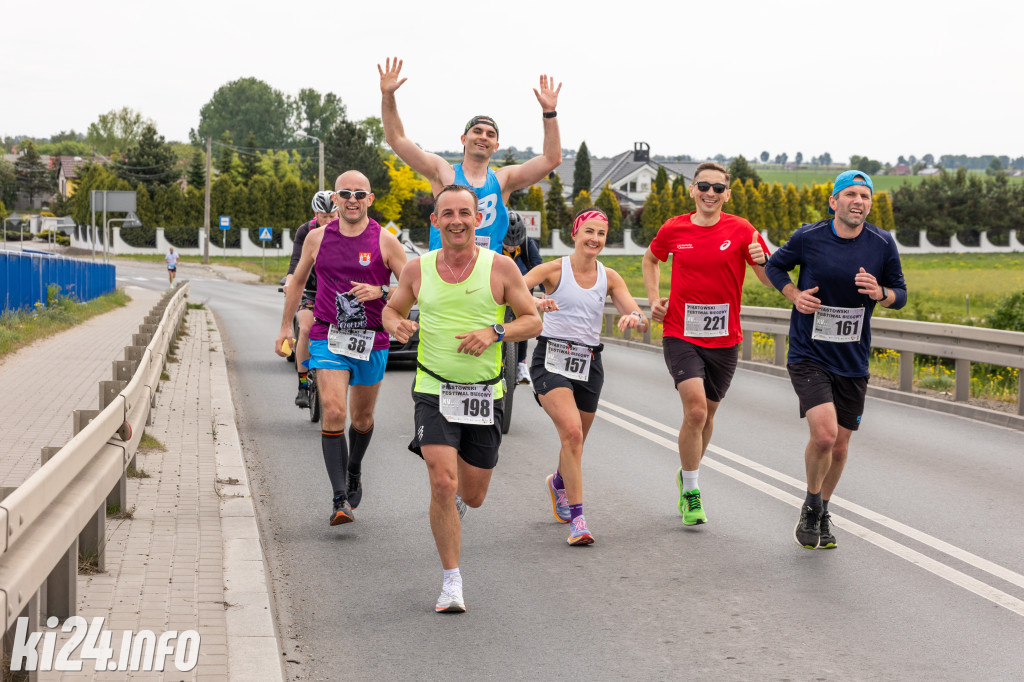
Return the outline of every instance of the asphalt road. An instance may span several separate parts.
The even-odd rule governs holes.
[[[331,495],[320,452],[318,426],[294,405],[295,367],[272,353],[283,300],[274,288],[208,279],[198,269],[192,275],[192,301],[205,301],[218,317],[272,578],[286,670],[291,679],[749,679],[1020,679],[1024,656],[1024,533],[1017,520],[1024,512],[1024,440],[1021,433],[870,398],[862,427],[853,440],[849,463],[832,507],[839,547],[833,551],[804,551],[791,538],[803,492],[805,431],[789,381],[740,369],[719,413],[713,443],[702,465],[701,486],[710,523],[693,529],[681,526],[677,504],[675,436],[682,412],[659,354],[610,347],[605,353],[606,381],[601,408],[584,452],[585,510],[596,544],[577,548],[566,545],[567,528],[553,520],[544,480],[557,463],[557,439],[551,423],[526,390],[517,391],[512,430],[505,440],[486,503],[463,520],[463,573],[468,613],[456,616],[433,613],[442,577],[427,518],[429,492],[425,465],[406,449],[412,430],[411,367],[389,368],[379,398],[374,439],[364,462],[364,496],[353,524],[330,528]],[[144,277],[151,265],[124,267],[124,277]]]

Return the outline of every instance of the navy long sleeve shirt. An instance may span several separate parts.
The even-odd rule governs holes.
[[[852,377],[867,376],[871,340],[870,321],[876,301],[858,292],[854,277],[862,267],[876,278],[879,284],[894,292],[895,301],[891,308],[900,309],[907,303],[907,293],[896,243],[889,233],[866,222],[858,236],[852,239],[841,238],[834,231],[832,219],[804,226],[795,231],[789,241],[772,254],[765,269],[773,285],[780,291],[791,282],[789,272],[799,265],[800,269],[797,287],[801,290],[820,287],[813,295],[821,300],[822,305],[848,309],[864,308],[859,341],[841,342],[813,339],[815,314],[802,314],[794,308],[791,313],[788,363],[811,361],[838,375]]]

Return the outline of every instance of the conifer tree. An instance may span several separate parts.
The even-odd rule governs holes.
[[[583,141],[577,153],[574,166],[572,199],[575,200],[581,191],[590,191],[592,180],[589,150],[588,149],[585,141]]]

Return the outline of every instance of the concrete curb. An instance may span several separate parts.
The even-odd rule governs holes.
[[[210,390],[215,447],[216,473],[216,489],[220,500],[220,512],[223,536],[224,600],[231,605],[226,614],[229,680],[285,680],[280,655],[281,645],[275,629],[267,569],[236,423],[222,341],[213,315],[208,313],[211,343],[222,352],[211,353],[211,383]]]

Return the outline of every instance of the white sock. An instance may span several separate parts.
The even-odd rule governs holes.
[[[444,569],[444,583],[448,583],[450,581],[461,589],[462,583],[460,571],[458,567],[451,569]]]
[[[683,486],[683,491],[686,492],[698,489],[699,468],[698,470],[690,471],[682,470]]]

